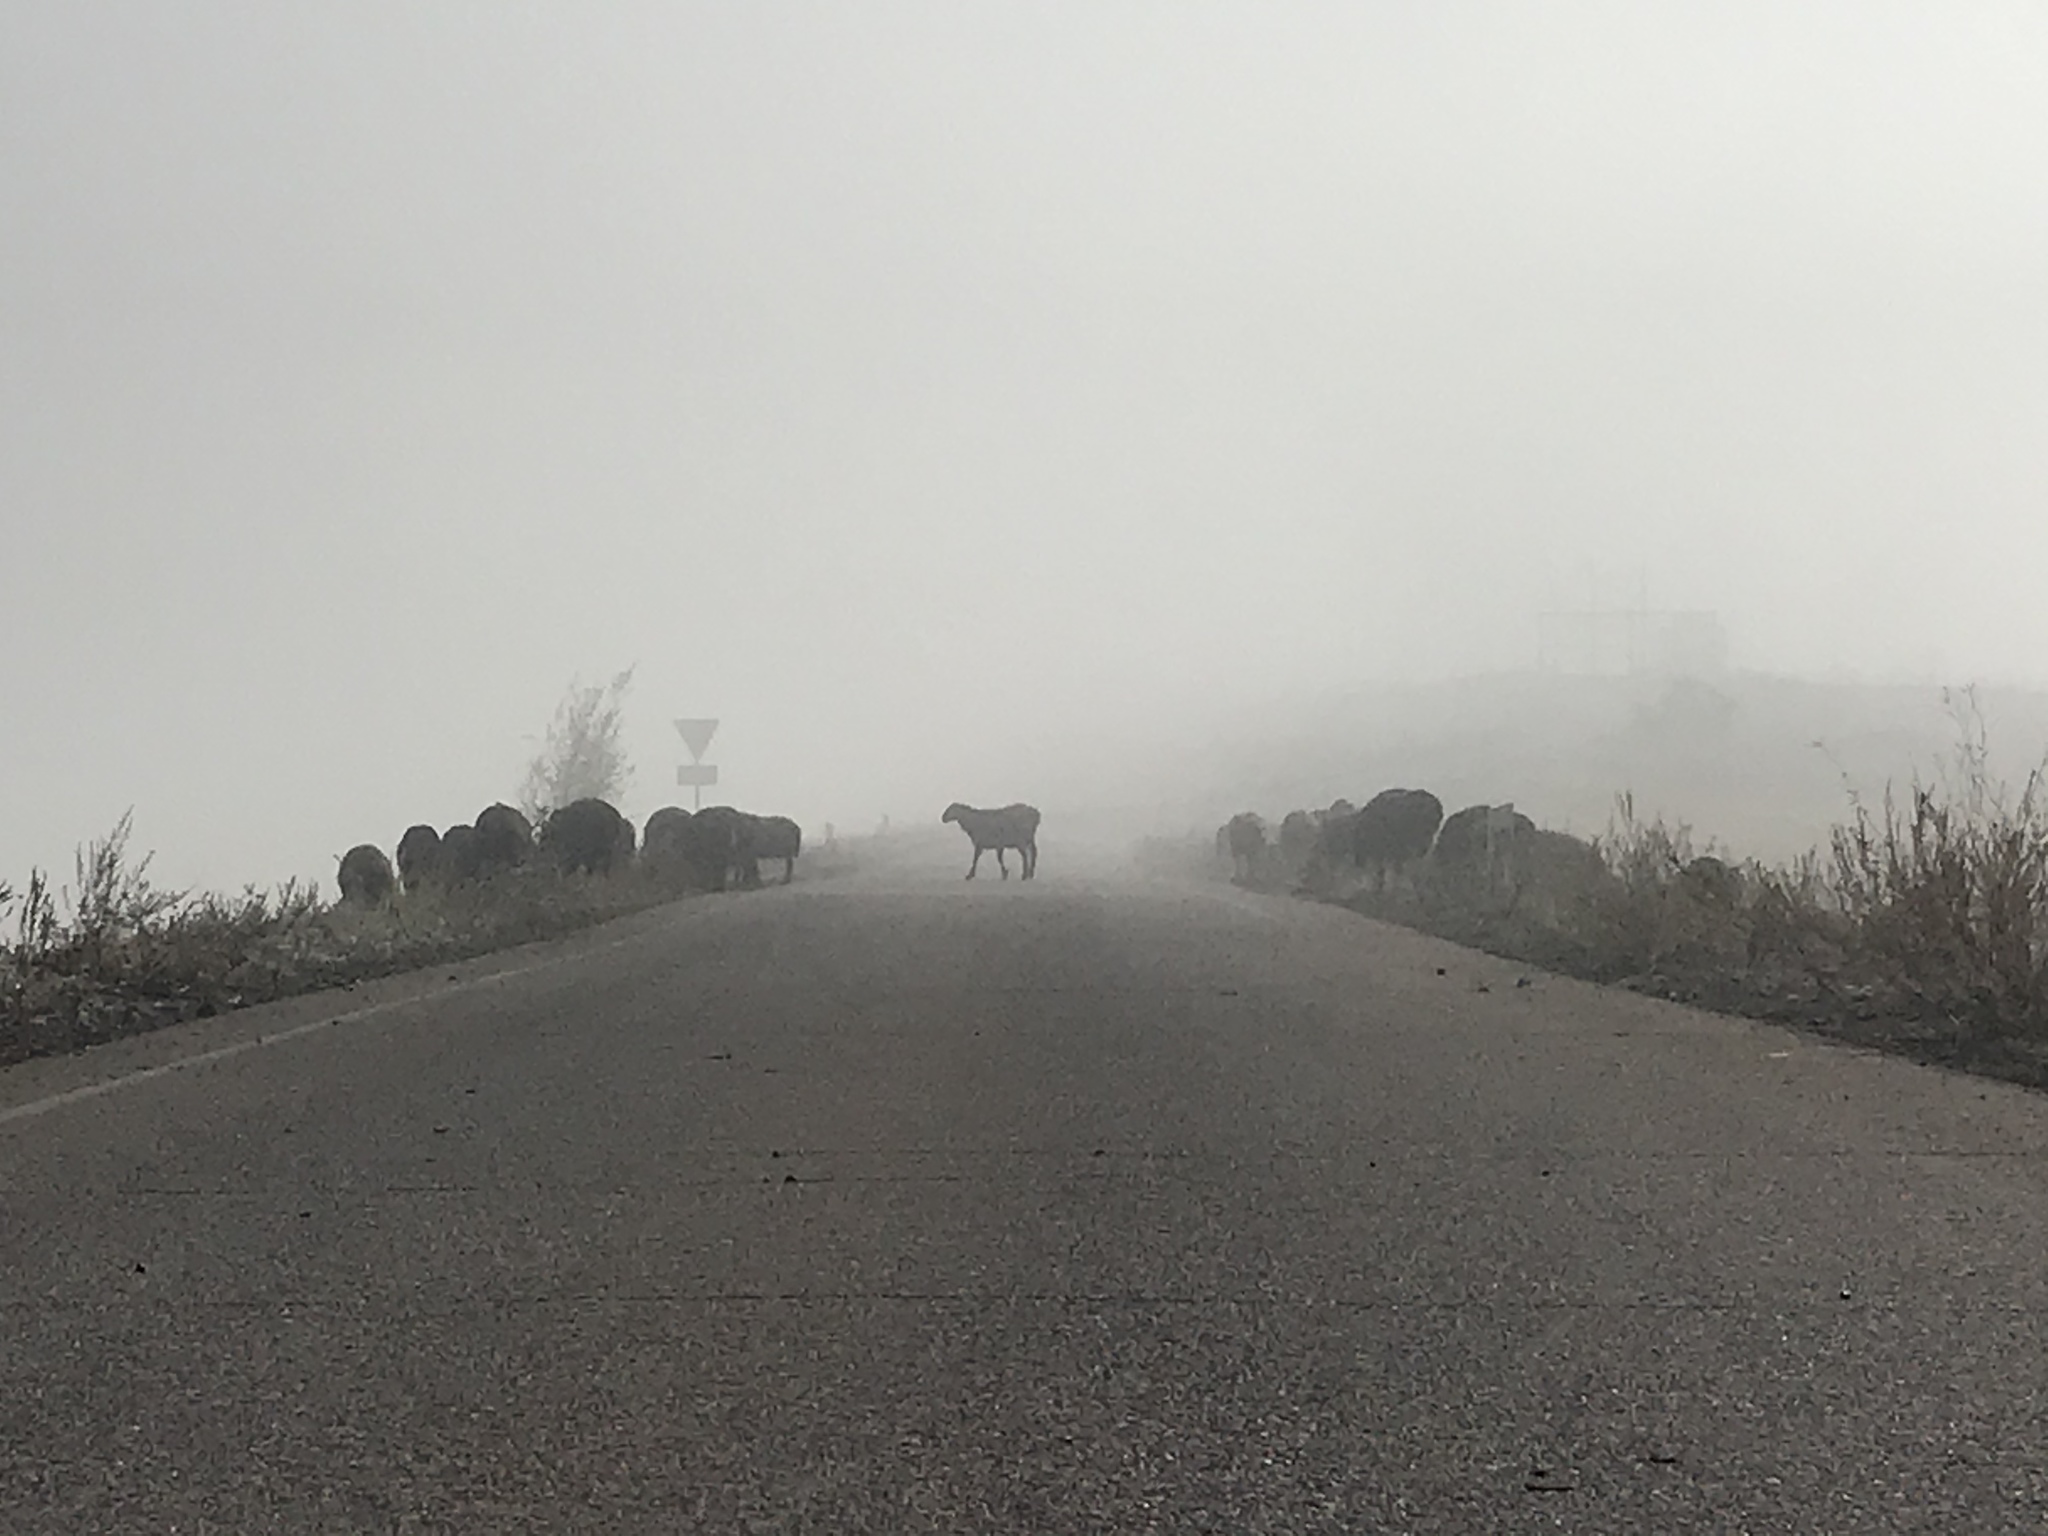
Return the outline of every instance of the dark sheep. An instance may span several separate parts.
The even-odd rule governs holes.
[[[673,830],[687,824],[693,817],[689,810],[675,806],[663,806],[651,814],[642,832],[642,845],[644,849],[673,834]]]
[[[753,850],[754,819],[730,806],[713,806],[695,814],[683,829],[681,843],[684,859],[693,880],[711,890],[724,891],[736,880],[742,886],[759,885],[758,862]]]
[[[782,884],[789,884],[793,878],[794,863],[800,854],[802,835],[799,825],[786,816],[753,817],[753,852],[757,859],[781,859],[786,863]]]
[[[1297,869],[1306,864],[1314,851],[1318,829],[1314,819],[1307,811],[1295,810],[1286,814],[1279,830],[1279,848],[1282,857],[1289,866]]]
[[[607,874],[619,867],[622,844],[633,836],[629,825],[615,808],[600,799],[583,798],[552,812],[542,826],[538,846],[564,873]]]
[[[380,848],[367,844],[354,846],[340,859],[337,878],[343,902],[354,905],[375,906],[390,900],[396,884],[391,862]]]
[[[1265,822],[1253,812],[1241,812],[1231,818],[1224,828],[1225,838],[1233,863],[1233,879],[1246,882],[1255,876],[1267,845]]]
[[[479,836],[475,827],[467,823],[449,827],[442,833],[440,843],[442,877],[449,885],[476,879],[482,870]]]
[[[1441,802],[1427,790],[1392,789],[1375,796],[1351,821],[1352,855],[1360,870],[1372,874],[1377,888],[1384,889],[1390,874],[1396,876],[1429,853],[1443,815]]]
[[[479,814],[475,823],[478,840],[478,860],[480,874],[514,868],[524,863],[532,852],[535,841],[534,829],[524,814],[510,805],[497,802]]]
[[[679,877],[688,871],[685,844],[692,813],[680,807],[666,806],[651,814],[642,832],[641,853],[643,864],[664,879]]]
[[[1504,890],[1511,892],[1518,886],[1536,828],[1533,822],[1510,805],[1490,806],[1481,804],[1464,808],[1444,820],[1430,857],[1438,876],[1453,893],[1468,898],[1482,898]]]
[[[405,891],[410,894],[437,880],[442,873],[443,853],[441,836],[431,825],[419,824],[407,829],[397,846],[397,868]]]
[[[1325,875],[1353,861],[1354,833],[1358,812],[1348,801],[1340,799],[1327,809],[1315,814],[1316,835],[1311,858],[1311,868]]]
[[[1529,835],[1520,858],[1516,897],[1517,910],[1533,922],[1546,925],[1579,924],[1608,909],[1609,900],[1619,895],[1618,883],[1595,844],[1565,833],[1539,828]]]

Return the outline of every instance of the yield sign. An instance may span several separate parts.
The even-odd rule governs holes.
[[[701,761],[719,725],[718,719],[678,719],[673,722],[694,761]]]

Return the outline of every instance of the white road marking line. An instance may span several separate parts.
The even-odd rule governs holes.
[[[570,955],[561,955],[439,988],[410,997],[387,1000],[269,1034],[259,1036],[84,1085],[0,1110],[0,1126],[37,1117],[68,1105],[85,1101],[171,1074],[227,1059],[258,1048],[281,1044],[327,1028],[360,1021],[404,1007],[416,1005],[523,976],[622,947],[646,936],[636,934]]]

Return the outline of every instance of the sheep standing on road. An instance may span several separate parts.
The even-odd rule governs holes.
[[[1037,860],[1036,834],[1041,818],[1037,808],[1019,803],[995,810],[974,808],[955,801],[942,816],[942,824],[957,824],[969,835],[975,852],[966,879],[974,878],[981,855],[990,848],[995,851],[1003,879],[1009,878],[1003,851],[1019,850],[1022,867],[1021,879],[1034,879]]]
[[[787,816],[753,817],[754,856],[759,859],[782,859],[786,865],[782,884],[789,884],[793,879],[794,864],[801,851],[802,834],[799,825]]]
[[[1266,825],[1263,818],[1252,812],[1241,812],[1231,818],[1222,831],[1233,863],[1233,879],[1239,883],[1246,883],[1256,878],[1267,847]]]
[[[723,892],[735,883],[746,889],[760,884],[757,857],[754,846],[756,819],[730,806],[713,806],[694,814],[680,829],[678,847],[695,880],[707,889]]]

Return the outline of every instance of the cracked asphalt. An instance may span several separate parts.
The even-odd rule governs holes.
[[[951,865],[681,903],[546,947],[227,1017],[0,1074],[0,1533],[77,1532],[2012,1532],[2048,1530],[2047,1102],[2026,1093],[1544,975],[1334,911],[1212,887],[1062,875],[1050,852],[1039,882],[959,882]]]

